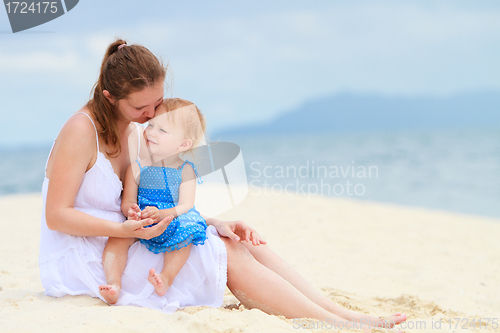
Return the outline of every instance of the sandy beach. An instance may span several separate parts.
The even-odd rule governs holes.
[[[312,198],[295,195],[257,195],[254,191],[238,207],[222,215],[222,219],[241,219],[255,227],[268,242],[269,246],[289,263],[327,297],[347,308],[375,315],[388,315],[398,311],[406,313],[409,318],[404,330],[408,332],[456,332],[461,331],[468,332],[500,332],[500,220],[430,210],[339,198],[316,197]],[[170,314],[143,308],[109,306],[99,299],[84,296],[56,298],[45,296],[39,277],[38,264],[38,249],[42,203],[41,194],[0,197],[0,227],[0,332],[136,332],[140,331],[167,332],[336,332],[311,321],[296,321],[269,315],[255,309],[244,309],[227,289],[223,308],[192,307]],[[299,323],[306,324],[307,328],[301,328]]]

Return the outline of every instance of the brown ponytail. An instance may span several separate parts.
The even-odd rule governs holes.
[[[110,103],[103,93],[103,90],[107,90],[116,100],[126,98],[128,94],[138,91],[165,80],[166,73],[166,69],[160,61],[145,47],[138,45],[128,45],[124,40],[118,39],[109,45],[102,63],[98,80],[93,88],[93,96],[87,104],[87,106],[100,126],[100,136],[104,141],[106,145],[113,147],[111,152],[107,155],[114,156],[120,155],[121,149],[121,145],[117,123],[118,116],[116,107]]]

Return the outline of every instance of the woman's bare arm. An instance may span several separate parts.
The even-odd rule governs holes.
[[[50,180],[48,189],[46,207],[46,219],[48,228],[76,236],[101,236],[151,238],[161,234],[165,227],[165,221],[152,228],[141,228],[152,222],[148,220],[134,221],[127,221],[123,224],[95,217],[82,212],[74,208],[75,199],[86,172],[90,164],[95,158],[97,144],[93,124],[83,115],[77,115],[70,118],[61,130],[52,153],[50,166],[47,171],[47,176]]]

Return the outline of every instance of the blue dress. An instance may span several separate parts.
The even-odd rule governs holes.
[[[188,164],[192,166],[198,179],[198,184],[202,183],[195,166],[192,162],[186,161],[178,168],[151,166],[142,167],[137,160],[140,170],[140,181],[138,189],[138,206],[142,210],[148,206],[154,206],[161,210],[172,208],[178,205],[179,197],[179,187],[182,181],[182,172],[185,165]],[[168,226],[166,230],[159,236],[148,240],[140,238],[140,242],[144,244],[148,250],[154,253],[162,253],[177,250],[190,244],[197,245],[203,245],[206,239],[206,222],[194,207],[186,213],[176,217]]]

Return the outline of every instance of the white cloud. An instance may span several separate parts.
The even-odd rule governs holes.
[[[425,94],[440,95],[469,90],[500,89],[500,69],[494,59],[500,55],[500,12],[456,7],[447,4],[424,7],[414,3],[332,2],[329,9],[283,10],[279,12],[225,17],[209,17],[197,20],[187,20],[183,17],[169,21],[149,23],[137,30],[145,38],[144,45],[153,45],[157,53],[169,59],[176,77],[174,90],[196,96],[211,109],[220,106],[220,99],[224,99],[224,112],[213,110],[214,114],[228,114],[228,104],[240,120],[255,121],[269,117],[312,97],[344,91],[414,95]],[[220,116],[218,124],[227,124],[235,120]]]
[[[68,98],[86,100],[98,73],[106,47],[117,35],[132,43],[142,44],[169,63],[174,75],[173,95],[191,99],[201,107],[210,119],[209,128],[215,128],[237,123],[264,120],[315,97],[344,91],[410,95],[427,94],[439,95],[463,91],[500,88],[500,18],[500,8],[465,8],[452,2],[441,3],[402,2],[334,1],[321,3],[323,8],[299,8],[285,5],[266,12],[257,10],[194,16],[188,11],[181,10],[169,16],[160,13],[156,16],[127,21],[127,30],[106,26],[94,31],[60,33],[49,35],[25,35],[21,38],[5,40],[0,51],[0,73],[5,84],[1,85],[4,103],[15,107],[24,95],[10,90],[14,86],[28,91],[42,88],[54,90],[63,84]],[[27,109],[37,110],[34,104]]]
[[[100,33],[98,34],[92,34],[89,36],[85,38],[85,45],[91,54],[95,57],[102,58],[105,53],[108,46],[112,41],[107,34]]]
[[[64,54],[56,54],[55,52],[45,51],[35,51],[27,53],[12,53],[0,52],[0,72],[5,73],[15,73],[19,74],[28,72],[31,73],[35,72],[40,73],[53,74],[58,72],[62,73],[70,69],[76,69],[80,62],[77,54],[73,52],[68,52]]]

